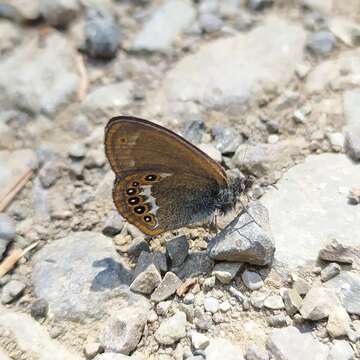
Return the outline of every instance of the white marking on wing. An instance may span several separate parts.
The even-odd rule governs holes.
[[[171,173],[160,173],[160,176],[164,178],[164,177],[168,177],[174,175]]]
[[[142,190],[139,194],[139,195],[143,195],[146,197],[146,201],[145,202],[150,204],[151,205],[151,209],[149,212],[156,216],[157,211],[159,208],[156,203],[156,199],[152,196],[151,191],[151,189],[152,185],[143,185],[141,186]]]

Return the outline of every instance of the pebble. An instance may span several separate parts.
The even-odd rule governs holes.
[[[293,276],[293,281],[292,288],[297,291],[299,295],[306,295],[308,291],[309,291],[311,287],[310,284],[303,279],[297,276]]]
[[[355,356],[354,351],[352,347],[347,341],[343,340],[336,340],[331,344],[328,358],[325,360],[354,360]]]
[[[264,306],[269,309],[275,310],[279,310],[284,308],[284,303],[281,296],[279,295],[269,295],[264,301]]]
[[[295,315],[300,309],[302,304],[302,299],[296,289],[286,289],[283,293],[283,299],[286,311],[291,316]]]
[[[154,264],[150,264],[148,267],[135,278],[130,286],[130,288],[132,291],[147,295],[152,293],[157,286],[161,283],[161,276],[159,272]]]
[[[84,346],[83,351],[86,359],[89,360],[93,359],[97,355],[101,352],[102,349],[100,343],[97,342],[93,340],[94,341],[87,341]]]
[[[182,136],[193,144],[198,144],[202,142],[203,134],[204,134],[205,126],[204,121],[200,118],[194,118],[196,119],[189,120],[185,122],[184,128],[182,132]]]
[[[241,277],[244,284],[248,289],[252,290],[256,290],[260,289],[263,285],[264,283],[261,277],[258,273],[247,270],[246,270],[242,273]]]
[[[128,255],[138,257],[143,251],[148,252],[150,252],[150,248],[148,242],[143,238],[145,237],[141,236],[134,239],[133,239],[127,248],[126,253],[127,251]]]
[[[331,279],[336,276],[340,273],[341,269],[340,265],[336,263],[331,263],[325,267],[321,272],[321,279],[324,283],[325,282]]]
[[[68,151],[68,153],[69,157],[75,160],[79,160],[83,159],[86,155],[87,151],[86,146],[82,143],[75,143],[71,145]]]
[[[345,139],[343,134],[339,132],[332,132],[327,134],[327,137],[333,150],[337,152],[341,152],[342,151],[344,147],[344,143]]]
[[[326,327],[327,331],[332,338],[338,338],[346,336],[350,330],[351,320],[347,312],[343,306],[337,306],[330,310],[328,321]]]
[[[223,284],[230,284],[232,280],[233,280],[243,264],[234,262],[232,263],[225,262],[221,262],[216,264],[213,271],[213,275],[215,275],[216,279],[220,281]]]
[[[44,299],[37,299],[33,302],[32,303],[30,309],[31,316],[35,319],[37,319],[46,318],[48,311],[48,302]]]
[[[216,283],[216,279],[215,276],[212,276],[204,280],[203,286],[203,290],[206,291],[208,291],[214,288]]]
[[[267,351],[263,350],[262,350],[257,346],[254,344],[250,344],[247,348],[244,356],[246,360],[270,360],[270,357]]]
[[[186,336],[186,323],[187,325],[186,317],[186,313],[179,311],[172,316],[168,319],[162,321],[159,327],[155,333],[155,338],[157,342],[163,345],[171,345],[178,341]]]
[[[159,302],[156,306],[156,313],[160,316],[166,316],[168,312],[170,309],[172,302],[171,300],[167,301],[163,301]]]
[[[182,282],[175,274],[171,272],[167,272],[159,285],[152,294],[151,296],[151,300],[158,302],[165,300],[175,293],[182,283]]]
[[[85,31],[85,50],[88,55],[95,58],[108,59],[115,57],[121,41],[120,29],[118,25],[115,21],[111,13],[106,10],[98,8],[96,9],[88,9],[86,16]]]
[[[213,269],[214,264],[213,260],[209,257],[207,253],[203,252],[198,252],[194,253],[190,253],[183,265],[178,268],[173,270],[179,278],[184,279],[201,275],[206,275],[211,273]]]
[[[287,319],[285,315],[286,314],[281,313],[280,314],[276,314],[268,316],[267,320],[269,325],[272,327],[274,327],[278,328],[287,326]]]
[[[193,347],[197,350],[199,349],[203,350],[209,345],[210,341],[208,337],[198,332],[194,331],[193,330],[190,334],[191,342]]]
[[[212,317],[210,314],[202,312],[199,312],[201,313],[195,315],[194,323],[197,329],[199,329],[205,331],[209,330],[211,328],[213,321],[212,322]]]
[[[111,211],[109,215],[107,217],[105,221],[105,223],[102,230],[103,234],[107,236],[114,236],[120,233],[124,226],[125,222],[124,218],[116,211]]]
[[[1,303],[3,304],[7,304],[15,300],[21,296],[24,291],[26,287],[26,285],[22,282],[18,280],[11,280],[3,287],[1,297]]]
[[[209,13],[205,13],[205,14],[200,15],[199,20],[200,28],[206,33],[211,33],[215,32],[220,31],[223,25],[223,21],[220,18],[213,14]]]
[[[297,65],[295,71],[296,75],[301,79],[305,79],[307,75],[308,75],[311,70],[311,66],[309,64],[305,63],[301,63]]]
[[[353,204],[351,205],[356,205],[360,204],[360,188],[354,188],[350,190],[348,196],[349,203]]]
[[[219,309],[219,302],[216,298],[210,297],[208,297],[204,299],[204,305],[205,311],[209,312],[213,314],[217,312]]]
[[[62,164],[58,162],[54,161],[49,161],[51,162],[48,162],[40,169],[39,174],[39,178],[41,183],[43,187],[47,189],[56,184],[56,183],[61,176],[61,174]]]
[[[247,297],[240,291],[233,287],[231,287],[230,286],[229,291],[235,298],[237,298],[240,303],[242,303],[247,300]]]
[[[75,19],[78,14],[80,10],[80,3],[76,0],[40,0],[40,11],[46,22],[53,26],[63,28],[67,26]]]
[[[247,7],[251,10],[255,11],[259,11],[263,10],[272,6],[274,2],[273,0],[247,0]]]
[[[189,249],[189,245],[186,236],[180,236],[168,241],[165,243],[166,251],[166,255],[170,264],[170,268],[176,268],[182,265],[185,261],[188,255]]]
[[[16,225],[14,221],[11,217],[4,213],[0,213],[0,239],[6,240],[7,241],[11,241],[15,239],[16,233]]]
[[[203,143],[198,145],[199,149],[206,153],[209,156],[214,160],[220,163],[221,163],[222,159],[222,155],[220,151],[212,144],[207,143]]]
[[[331,32],[327,31],[320,31],[311,35],[308,40],[307,45],[308,50],[315,55],[326,55],[332,52],[335,46],[336,42],[336,40],[334,36]]]
[[[221,302],[219,307],[220,311],[225,313],[229,311],[231,309],[231,305],[230,305],[229,301],[225,300],[226,301]]]
[[[221,359],[232,360],[243,360],[243,355],[242,357],[243,352],[241,347],[236,343],[224,338],[215,337],[210,340],[210,344],[208,346],[205,350],[205,355],[206,360],[217,360]]]

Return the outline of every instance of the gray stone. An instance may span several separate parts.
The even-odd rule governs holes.
[[[271,215],[270,222],[273,235],[276,240],[276,259],[290,268],[294,268],[316,260],[319,252],[328,238],[337,238],[344,246],[358,243],[352,234],[360,232],[360,214],[355,207],[347,203],[339,190],[343,187],[350,188],[360,183],[360,173],[357,168],[344,154],[323,154],[321,155],[310,155],[303,164],[297,165],[290,169],[277,184],[277,190],[267,192],[261,199]],[[297,204],[302,204],[301,208]],[[296,228],[296,233],[292,230]]]
[[[320,31],[315,33],[310,36],[307,43],[307,47],[309,51],[316,55],[325,55],[331,53],[335,47],[336,39],[332,33],[328,31]]]
[[[293,286],[292,284],[293,289],[297,291],[299,294],[299,295],[303,296],[307,294],[311,287],[309,283],[303,279],[299,277],[296,276],[295,278],[293,275]]]
[[[270,335],[267,341],[267,348],[268,348],[275,360],[292,360],[315,359],[315,355],[317,360],[327,360],[328,352],[327,346],[321,343],[312,336],[311,333],[302,333],[296,328],[291,326],[286,328],[274,330]]]
[[[82,107],[83,111],[91,118],[99,121],[99,118],[112,114],[120,109],[125,107],[130,104],[133,98],[133,83],[129,81],[105,85],[96,88],[91,92],[87,96],[84,100]]]
[[[346,123],[345,132],[345,150],[353,160],[360,160],[360,124],[359,120],[360,112],[358,106],[360,99],[360,91],[356,90],[349,90],[343,93],[343,98],[344,114]]]
[[[30,2],[26,0],[7,0],[1,4],[2,6],[3,16],[10,19],[21,22],[26,22],[30,21],[31,22],[37,20],[40,16],[39,1],[32,1]],[[9,5],[11,7],[9,10]]]
[[[3,61],[1,65],[0,82],[0,102],[3,110],[16,108],[20,110],[35,114],[42,112],[49,114],[53,114],[75,97],[78,86],[79,78],[77,73],[76,58],[76,52],[67,40],[56,32],[46,37],[43,46],[39,47],[37,39],[30,40],[25,46],[19,48],[9,57]]]
[[[221,163],[222,159],[222,155],[220,151],[212,144],[208,143],[203,143],[198,145],[199,149],[201,150],[214,160],[220,163]]]
[[[317,11],[324,14],[329,14],[332,12],[333,8],[333,0],[301,0],[302,5],[308,9],[311,10]]]
[[[203,350],[204,349],[209,345],[210,341],[208,337],[198,332],[194,331],[190,333],[190,336],[192,345],[196,350],[199,349]]]
[[[353,204],[351,205],[356,205],[360,204],[360,188],[354,188],[349,191],[348,198],[349,203]]]
[[[203,290],[205,291],[209,291],[214,288],[216,283],[216,279],[215,276],[211,276],[211,277],[205,279],[203,283]]]
[[[216,264],[213,271],[213,275],[215,275],[216,279],[220,281],[223,284],[230,284],[242,266],[242,263],[232,263],[222,262]]]
[[[206,275],[211,273],[214,265],[213,260],[209,257],[207,253],[203,252],[199,252],[195,253],[190,253],[184,264],[180,267],[176,269],[172,269],[179,278],[184,279],[201,275]]]
[[[287,326],[288,324],[286,316],[284,313],[278,313],[280,314],[275,314],[268,316],[267,321],[269,325],[269,326],[279,328]]]
[[[21,296],[24,291],[26,287],[26,286],[22,281],[16,280],[11,280],[3,287],[1,296],[1,300],[2,304],[7,304],[15,300]]]
[[[223,21],[217,16],[213,14],[209,13],[206,13],[199,16],[199,23],[200,27],[204,32],[209,33],[217,32],[217,31],[221,30],[221,29],[223,25]]]
[[[107,307],[106,302],[110,300],[114,303],[114,297],[118,306],[125,305],[129,302],[135,303],[142,300],[141,296],[131,293],[128,286],[132,276],[129,270],[121,263],[121,259],[114,247],[112,240],[99,233],[91,232],[77,232],[66,237],[50,243],[42,248],[33,258],[33,270],[32,274],[35,293],[37,297],[45,299],[49,304],[49,312],[55,319],[66,319],[82,322],[91,318],[100,318],[104,316]]]
[[[31,315],[34,319],[37,319],[46,318],[48,311],[48,304],[46,300],[42,299],[36,299],[31,305],[30,311]]]
[[[103,234],[109,236],[113,236],[119,233],[120,233],[124,226],[125,222],[124,218],[115,210],[110,212],[110,213],[107,217],[104,225],[102,230]]]
[[[182,136],[193,144],[198,144],[202,142],[202,139],[205,127],[204,121],[199,117],[195,115],[195,119],[189,120],[185,123],[184,128],[182,132]]]
[[[231,154],[235,152],[239,146],[243,141],[243,136],[232,127],[216,126],[212,130],[214,137],[216,148],[223,154]]]
[[[130,286],[130,290],[140,293],[145,294],[151,294],[156,287],[160,284],[161,280],[161,276],[159,272],[154,264],[152,264],[149,266],[135,278]]]
[[[202,312],[200,312],[195,315],[194,323],[197,329],[201,330],[206,331],[210,329],[212,325],[212,317],[210,314]]]
[[[157,92],[156,96],[151,98],[150,106],[154,109],[154,100],[162,111],[170,113],[184,102],[191,102],[200,103],[208,109],[220,109],[238,113],[255,93],[262,90],[265,85],[276,84],[279,88],[292,77],[296,64],[292,59],[301,57],[305,41],[305,34],[301,27],[276,18],[271,18],[251,32],[217,40],[202,46],[198,52],[185,58],[177,63],[167,74],[164,80],[163,85]],[[290,51],[279,51],[279,49],[287,49]]]
[[[170,264],[170,268],[175,268],[181,266],[184,262],[188,255],[189,247],[189,245],[186,236],[183,235],[175,238],[166,242],[165,246],[166,248],[166,255]]]
[[[302,303],[302,299],[298,292],[294,289],[286,289],[283,294],[283,299],[285,307],[286,310],[289,315],[292,316],[300,310]]]
[[[329,242],[320,250],[319,254],[319,258],[326,261],[342,263],[347,264],[354,264],[354,265],[358,262],[360,265],[360,255],[356,254],[360,251],[354,247],[346,246],[340,243],[335,239],[334,239]]]
[[[269,229],[268,221],[269,221],[267,209],[258,202],[253,202],[247,207],[247,212],[243,212],[238,216],[216,236],[211,240],[208,246],[208,252],[210,257],[216,260],[222,260],[238,262],[245,262],[257,265],[266,265],[271,263],[275,249]]]
[[[330,87],[335,87],[339,90],[343,89],[346,90],[350,87],[355,87],[360,85],[360,50],[350,50],[342,52],[342,53],[334,59],[323,61],[311,71],[307,78],[305,86],[306,90],[311,93],[319,93]]]
[[[335,36],[348,46],[358,46],[360,38],[360,28],[357,23],[351,21],[348,17],[343,17],[339,16],[331,19],[329,23],[329,28]]]
[[[255,11],[259,11],[263,10],[272,6],[274,2],[273,0],[248,0],[247,3],[247,7],[251,10]]]
[[[132,50],[139,51],[144,50],[154,52],[152,51],[166,52],[170,50],[172,44],[178,35],[189,27],[195,19],[196,14],[192,5],[189,1],[169,0],[163,3],[160,7],[155,10],[142,29],[136,36],[131,46]]]
[[[167,272],[158,287],[156,288],[151,297],[151,300],[158,302],[165,300],[175,293],[182,283],[182,282],[175,274],[171,272]]]
[[[284,308],[284,303],[281,296],[279,295],[269,295],[264,301],[264,306],[269,309],[274,310],[279,310]]]
[[[154,264],[160,273],[165,273],[167,270],[166,258],[165,254],[158,252],[154,252],[150,253],[145,251],[143,251],[140,255],[137,261],[136,267],[134,273],[134,278],[135,278],[149,266],[152,264]]]
[[[336,340],[331,344],[329,354],[327,360],[353,360],[355,359],[354,355],[355,357],[354,351],[349,343],[344,340]]]
[[[62,360],[66,359],[79,360],[83,359],[83,356],[70,351],[56,341],[51,339],[44,326],[42,326],[28,315],[12,311],[0,306],[0,325],[1,329],[5,329],[5,332],[11,332],[12,336],[7,340],[6,336],[1,335],[2,341],[10,341],[16,344],[16,350],[23,354],[39,360]],[[1,349],[0,351],[0,359],[1,357]]]
[[[330,313],[335,307],[340,305],[340,301],[334,290],[329,288],[321,287],[313,287],[307,294],[303,301],[300,311],[301,314],[304,319],[315,320],[320,320],[328,317]]]
[[[62,163],[55,161],[49,161],[41,168],[38,175],[41,183],[44,188],[49,188],[55,184],[61,176],[62,164]]]
[[[42,15],[49,24],[58,27],[65,27],[75,19],[80,10],[80,3],[76,0],[40,0],[40,11]]]
[[[20,44],[21,40],[21,32],[18,26],[9,21],[2,19],[1,23],[0,24],[0,54],[4,54],[13,50],[16,46]]]
[[[206,360],[216,360],[220,359],[233,360],[243,360],[242,350],[239,344],[230,341],[226,339],[220,338],[212,338],[209,345],[205,351],[206,356]]]
[[[95,360],[129,360],[134,359],[132,360],[137,360],[137,357],[134,357],[121,354],[117,353],[111,353],[107,352],[109,353],[105,353],[97,355],[94,359]]]
[[[328,320],[327,325],[326,327],[327,331],[332,338],[337,338],[346,336],[349,333],[350,329],[351,320],[348,314],[343,306],[336,306],[335,308],[330,311]]]
[[[301,144],[300,142],[284,140],[273,144],[259,144],[250,146],[247,144],[241,145],[236,152],[233,159],[234,164],[240,169],[260,177],[273,174],[275,171],[279,171],[284,168],[289,166],[293,162],[292,159],[295,155],[299,153],[301,149]]]
[[[110,319],[106,323],[99,337],[100,342],[104,349],[108,351],[118,352],[127,355],[135,349],[141,338],[147,319],[150,308],[150,306],[144,302],[144,306],[127,306],[120,310],[112,314]]]
[[[85,29],[85,50],[87,54],[94,58],[109,59],[115,57],[121,41],[120,29],[113,16],[107,9],[102,9],[98,8],[94,8],[88,9],[86,16]]]
[[[171,345],[175,343],[179,340],[186,336],[186,326],[187,322],[186,320],[186,316],[184,312],[180,311],[176,313],[171,317],[163,321],[158,328],[155,333],[155,338],[160,344],[165,345]]]
[[[332,288],[338,291],[345,307],[348,313],[358,315],[360,315],[360,276],[356,274],[346,271],[342,271],[339,275],[332,279],[328,281],[325,285],[327,287]]]
[[[11,217],[4,213],[0,213],[0,259],[1,259],[6,250],[7,247],[10,242],[15,239],[16,233],[16,227],[15,223]],[[1,177],[0,180],[1,182]]]
[[[252,290],[256,290],[260,289],[263,285],[264,284],[262,279],[260,275],[257,273],[252,271],[246,270],[242,273],[241,277],[244,284],[248,289]]]
[[[135,238],[129,245],[127,249],[128,256],[129,255],[137,257],[144,251],[146,252],[150,252],[150,248],[148,242],[143,238],[145,237],[142,236]]]
[[[206,297],[204,300],[204,305],[205,311],[209,312],[213,314],[217,312],[218,312],[219,308],[219,302],[216,298],[212,297]]]
[[[254,344],[250,344],[247,348],[246,352],[244,357],[245,357],[246,360],[269,360],[270,358],[269,354],[266,351],[262,350]]]
[[[321,279],[324,283],[325,282],[336,276],[340,273],[341,269],[341,267],[336,263],[331,263],[325,267],[321,272]]]

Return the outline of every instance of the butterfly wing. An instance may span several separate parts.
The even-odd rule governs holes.
[[[131,117],[117,117],[110,120],[106,128],[105,137],[105,151],[116,177],[113,193],[114,202],[118,210],[128,221],[136,226],[145,233],[152,236],[171,229],[175,229],[205,217],[213,211],[213,200],[220,188],[227,185],[226,175],[222,167],[208,156],[188,142],[171,131],[145,120]]]

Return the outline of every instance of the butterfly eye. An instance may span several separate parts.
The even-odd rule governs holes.
[[[128,203],[132,205],[135,205],[139,203],[140,201],[141,200],[137,197],[132,197],[128,199]]]
[[[137,214],[141,214],[145,212],[145,207],[143,206],[136,206],[134,209],[134,210]]]
[[[146,182],[147,181],[155,181],[157,178],[157,176],[152,174],[148,175],[145,177]]]
[[[130,188],[127,190],[127,194],[130,195],[134,195],[136,193],[136,189],[132,188]]]

